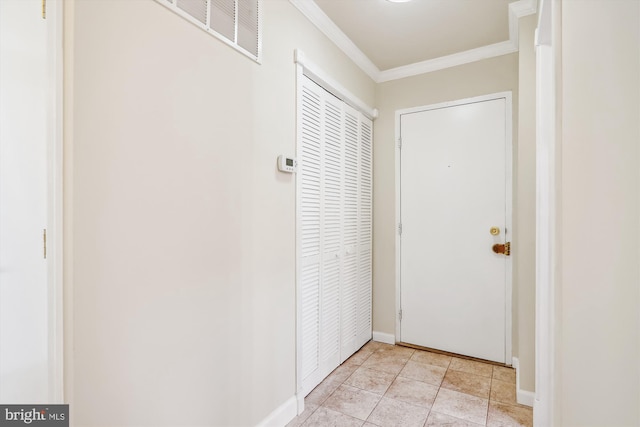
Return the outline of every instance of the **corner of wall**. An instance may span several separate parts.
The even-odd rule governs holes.
[[[518,404],[525,405],[533,408],[535,398],[535,394],[534,392],[521,389],[520,380],[519,360],[517,357],[513,357],[512,365],[516,372],[516,400]]]
[[[396,343],[396,339],[395,335],[376,331],[373,331],[372,337],[373,341],[394,345]]]

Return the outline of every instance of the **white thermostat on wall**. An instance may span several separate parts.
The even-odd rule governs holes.
[[[278,156],[278,169],[283,172],[291,173],[295,173],[297,170],[297,161],[295,158],[282,155]]]

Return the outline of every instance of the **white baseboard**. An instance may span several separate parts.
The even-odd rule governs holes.
[[[533,392],[520,389],[520,379],[519,360],[516,356],[511,359],[513,360],[512,364],[514,369],[516,369],[516,399],[518,404],[534,407],[535,393]]]
[[[297,415],[303,414],[301,413],[304,412],[305,407],[304,402],[305,404],[305,396],[300,392],[296,394],[297,404]]]
[[[272,412],[255,427],[284,427],[294,418],[295,418],[298,412],[298,400],[296,396],[292,396],[286,401]]]
[[[375,341],[393,345],[395,345],[395,335],[374,331],[373,332],[372,337],[373,341]]]

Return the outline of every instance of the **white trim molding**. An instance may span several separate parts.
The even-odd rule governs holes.
[[[46,8],[49,89],[47,113],[47,186],[47,276],[48,298],[48,340],[49,402],[60,404],[65,403],[64,388],[64,314],[63,291],[63,161],[63,137],[64,117],[63,92],[64,82],[63,31],[64,23],[63,19],[64,7],[63,2],[47,2]]]
[[[376,83],[390,81],[426,73],[517,52],[519,48],[518,38],[519,30],[519,18],[537,13],[537,0],[521,0],[509,4],[508,18],[509,22],[509,40],[441,57],[431,59],[386,70],[380,70],[326,14],[320,8],[313,0],[289,0],[304,15]]]
[[[516,372],[516,400],[518,404],[525,405],[530,407],[534,406],[535,397],[535,393],[530,391],[523,390],[520,388],[519,361],[518,357],[513,357],[512,361],[512,365]]]
[[[549,427],[554,425],[558,398],[556,388],[556,355],[559,351],[556,339],[557,330],[556,319],[559,318],[556,283],[557,272],[556,257],[558,241],[556,220],[559,216],[560,207],[557,202],[560,174],[559,149],[556,139],[556,67],[555,57],[557,48],[554,41],[554,0],[542,0],[538,24],[536,31],[536,286],[535,382],[534,425]]]
[[[391,69],[380,72],[377,82],[380,83],[404,78],[431,72],[490,58],[517,52],[518,48],[509,41],[502,42],[478,48],[445,56]]]
[[[376,331],[373,331],[372,336],[373,341],[384,343],[388,344],[395,345],[396,342],[395,335]]]
[[[256,427],[278,427],[287,425],[292,420],[296,417],[298,409],[298,400],[296,396],[292,396],[260,422]]]
[[[324,34],[350,58],[367,74],[375,81],[380,71],[377,67],[353,42],[320,8],[313,0],[290,0],[290,2]]]
[[[371,120],[375,120],[378,116],[378,110],[370,106],[363,101],[330,76],[320,67],[308,59],[302,50],[296,49],[294,53],[294,59],[295,63],[301,66],[305,75],[317,83],[325,89],[344,102],[354,108],[360,111]]]

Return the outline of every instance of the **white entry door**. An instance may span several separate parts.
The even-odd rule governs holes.
[[[49,357],[47,263],[44,257],[43,231],[47,225],[47,100],[50,95],[48,83],[47,38],[47,21],[42,18],[42,2],[38,0],[0,0],[0,402],[6,404],[49,403]]]
[[[400,341],[411,344],[503,363],[510,363],[511,304],[510,259],[504,254],[494,253],[493,246],[510,240],[511,100],[509,92],[489,97],[478,98],[399,112],[401,146],[400,155],[401,269],[400,300],[401,308]]]

